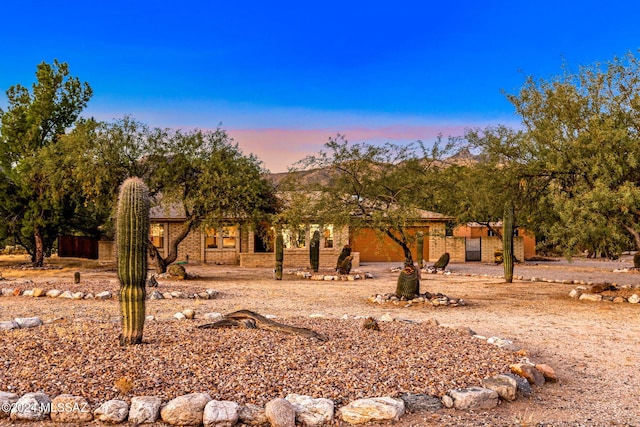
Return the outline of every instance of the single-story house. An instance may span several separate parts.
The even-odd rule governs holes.
[[[187,262],[227,264],[248,267],[273,267],[275,263],[273,249],[273,232],[270,226],[265,224],[262,230],[255,230],[245,224],[229,219],[221,227],[194,230],[178,245],[178,261]],[[371,229],[350,230],[346,229],[336,229],[330,225],[322,227],[318,224],[311,224],[299,230],[284,230],[284,268],[304,268],[309,266],[309,243],[315,230],[320,230],[320,268],[327,269],[334,268],[338,257],[344,245],[348,244],[352,247],[353,266],[357,267],[362,262],[401,262],[405,259],[401,248],[388,237],[380,237]],[[435,212],[424,211],[411,229],[412,234],[422,230],[425,236],[423,255],[426,261],[435,262],[448,248],[445,234],[446,222],[451,219]],[[180,233],[185,217],[179,211],[154,208],[151,212],[151,222],[150,239],[157,247],[161,255],[168,253],[170,240]],[[103,261],[111,261],[115,259],[114,242],[102,240],[99,244],[99,259]]]

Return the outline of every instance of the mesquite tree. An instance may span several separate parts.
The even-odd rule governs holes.
[[[145,317],[145,309],[147,266],[147,243],[149,232],[149,212],[150,206],[148,188],[140,178],[129,178],[121,186],[118,203],[116,224],[117,270],[120,283],[120,296],[119,296],[122,330],[120,337],[120,345],[141,344]]]

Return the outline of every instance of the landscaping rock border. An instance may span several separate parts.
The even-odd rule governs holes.
[[[177,397],[165,402],[157,396],[136,396],[131,398],[131,403],[116,399],[105,401],[92,408],[84,397],[65,394],[51,398],[43,393],[27,393],[21,396],[15,393],[0,391],[0,419],[8,418],[12,421],[50,420],[56,422],[77,423],[95,420],[116,424],[127,422],[135,424],[159,422],[174,425],[232,426],[240,422],[251,425],[295,426],[296,422],[306,426],[328,425],[338,418],[349,424],[361,424],[371,422],[386,422],[399,420],[406,412],[435,411],[443,407],[464,410],[490,409],[496,407],[500,401],[514,401],[518,395],[530,395],[532,387],[541,387],[547,382],[558,380],[553,368],[545,364],[534,364],[523,356],[521,362],[509,366],[509,372],[484,379],[480,385],[462,389],[451,389],[441,397],[409,393],[403,393],[398,396],[373,397],[354,400],[336,410],[334,402],[330,399],[291,394],[281,398],[274,398],[263,407],[251,404],[242,405],[235,402],[214,400],[206,393],[194,393]],[[49,323],[36,318],[9,320],[19,326],[31,327]],[[499,347],[508,347],[512,345],[511,341],[495,337],[487,338],[473,334],[477,338]],[[181,313],[185,319],[195,319],[195,310],[186,310]],[[387,314],[380,317],[379,321],[402,321]],[[207,313],[202,317],[211,318],[222,315],[217,313]]]

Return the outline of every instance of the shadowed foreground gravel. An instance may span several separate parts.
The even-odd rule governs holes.
[[[271,399],[292,393],[331,398],[340,406],[358,398],[390,395],[395,396],[401,392],[425,393],[441,396],[449,389],[481,384],[482,378],[504,372],[518,358],[514,352],[498,348],[458,330],[428,324],[380,323],[381,331],[363,330],[361,320],[290,318],[277,321],[313,329],[328,338],[327,342],[268,331],[239,329],[203,330],[195,327],[205,321],[150,321],[145,324],[145,344],[126,348],[118,346],[119,325],[115,322],[69,321],[33,328],[3,332],[3,350],[0,354],[0,365],[5,373],[0,378],[0,390],[22,394],[34,391],[43,391],[52,397],[64,393],[84,396],[94,405],[104,400],[141,395],[156,395],[168,400],[191,392],[207,392],[215,399],[263,405]],[[118,383],[133,385],[124,395],[114,384]]]

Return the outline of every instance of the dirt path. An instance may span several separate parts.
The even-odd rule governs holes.
[[[450,265],[452,275],[423,275],[422,289],[465,299],[469,305],[457,308],[381,307],[366,301],[369,294],[394,292],[396,274],[389,271],[392,264],[369,264],[359,269],[373,273],[374,279],[350,282],[314,282],[288,274],[282,282],[271,280],[271,269],[243,269],[225,266],[189,266],[188,270],[200,276],[197,280],[171,285],[161,280],[160,288],[176,285],[194,288],[213,288],[221,292],[221,298],[214,300],[167,300],[150,302],[146,312],[160,319],[170,319],[175,312],[191,306],[199,313],[248,309],[263,314],[272,314],[282,319],[319,314],[331,319],[347,316],[381,316],[387,312],[394,317],[422,321],[434,318],[441,324],[469,327],[478,334],[512,340],[516,346],[526,350],[533,361],[547,363],[556,370],[560,382],[537,389],[530,398],[522,398],[512,403],[504,403],[494,410],[477,413],[444,409],[434,414],[408,414],[396,426],[418,425],[571,426],[640,425],[640,409],[637,398],[640,387],[640,316],[638,304],[578,301],[568,297],[572,284],[520,281],[508,285],[498,278],[465,276],[472,272],[491,275],[500,273],[499,268],[469,264]],[[17,317],[40,316],[44,319],[61,316],[111,320],[118,319],[113,302],[104,304],[91,301],[61,304],[52,299],[32,299],[27,305],[24,298],[4,297],[0,299],[0,321]],[[614,264],[577,261],[569,265],[563,262],[516,267],[516,274],[541,277],[635,284],[640,275],[632,273],[613,273],[612,268],[628,266],[626,261]],[[66,271],[41,272],[32,278],[37,283],[46,283],[49,288],[66,286],[72,289],[73,268]],[[98,291],[110,286],[116,288],[114,272],[96,269],[82,273],[85,286],[95,286]],[[9,287],[13,278],[26,277],[24,272],[5,269],[0,270],[7,280],[0,282],[0,288]]]

